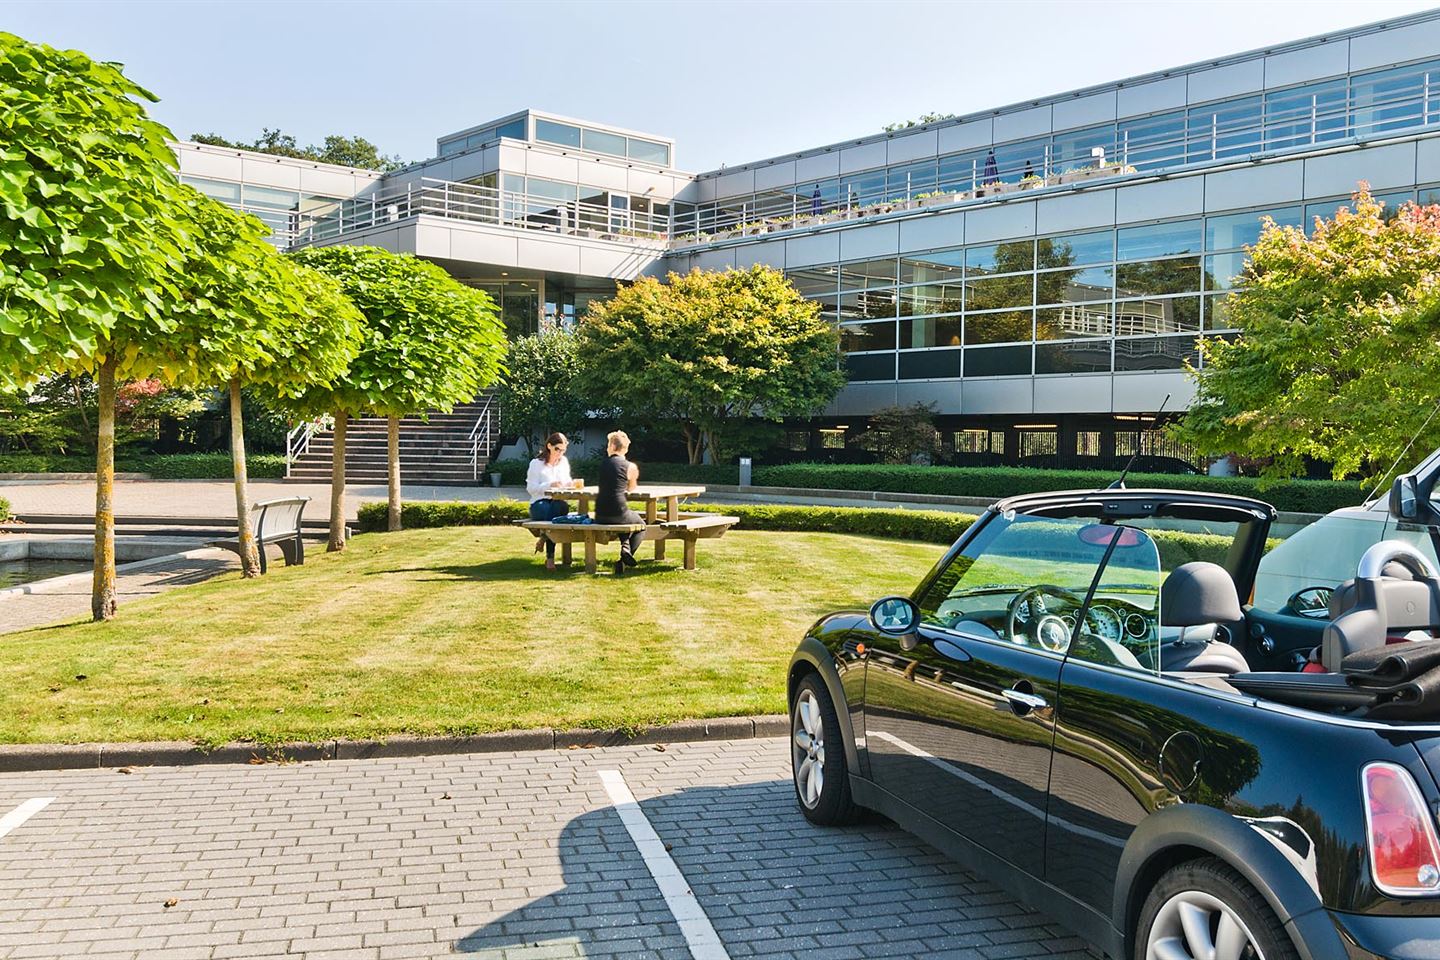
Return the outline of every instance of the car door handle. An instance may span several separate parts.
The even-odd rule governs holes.
[[[1024,716],[1034,711],[1042,711],[1048,707],[1048,702],[1042,696],[1013,689],[1004,689],[1003,695],[1010,705],[1013,712],[1018,716]]]

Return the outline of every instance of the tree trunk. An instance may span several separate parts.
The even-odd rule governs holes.
[[[345,544],[345,439],[348,414],[342,411],[335,414],[335,424],[333,438],[330,519],[329,537],[327,544],[327,552],[343,551]]]
[[[92,618],[96,621],[110,620],[115,616],[117,607],[114,544],[114,508],[113,504],[116,370],[116,359],[111,355],[99,370],[98,425],[96,460],[96,502],[92,597]]]
[[[703,437],[698,435],[690,423],[685,423],[682,427],[686,445],[688,464],[693,465],[700,463],[703,446]]]
[[[251,523],[247,468],[242,413],[241,385],[238,378],[230,381],[229,390],[231,429],[230,434],[237,517],[239,548],[242,567],[242,578],[254,578],[260,576],[258,548]]]
[[[391,533],[402,529],[401,515],[401,489],[399,443],[399,417],[392,415],[387,418],[388,473],[388,501],[387,528]]]

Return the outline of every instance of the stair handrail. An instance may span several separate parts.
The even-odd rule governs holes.
[[[486,397],[475,424],[470,432],[472,477],[474,481],[479,482],[479,469],[480,453],[482,449],[488,452],[493,441],[494,430],[492,408],[494,404],[494,394]]]
[[[287,433],[286,442],[286,479],[290,478],[293,464],[308,452],[308,447],[315,434],[327,428],[326,424],[327,418],[321,418],[299,422]]]

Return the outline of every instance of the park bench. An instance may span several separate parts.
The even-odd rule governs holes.
[[[658,524],[669,539],[682,539],[684,546],[684,569],[695,569],[696,542],[700,539],[711,539],[718,538],[739,522],[739,517],[710,514],[682,514],[678,519],[661,521]]]
[[[249,512],[252,531],[255,537],[261,573],[267,573],[266,546],[274,544],[279,547],[287,565],[304,565],[304,550],[301,530],[302,514],[310,497],[287,497],[258,502],[251,505]],[[211,545],[227,549],[240,554],[238,532],[236,538],[212,541]]]
[[[717,538],[740,520],[734,517],[705,514],[682,514],[677,519],[661,521],[653,524],[637,523],[607,524],[595,523],[579,524],[532,520],[519,520],[514,522],[537,536],[547,535],[561,548],[562,562],[567,565],[572,562],[572,544],[583,543],[585,552],[585,570],[593,575],[597,570],[597,547],[638,531],[644,531],[646,540],[656,542],[657,559],[664,559],[661,549],[666,539],[681,539],[684,543],[684,570],[696,569],[696,540]]]

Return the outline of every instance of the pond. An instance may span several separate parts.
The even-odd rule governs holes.
[[[64,559],[25,558],[12,560],[0,560],[0,590],[36,581],[69,574],[90,571],[91,565],[90,560]]]

